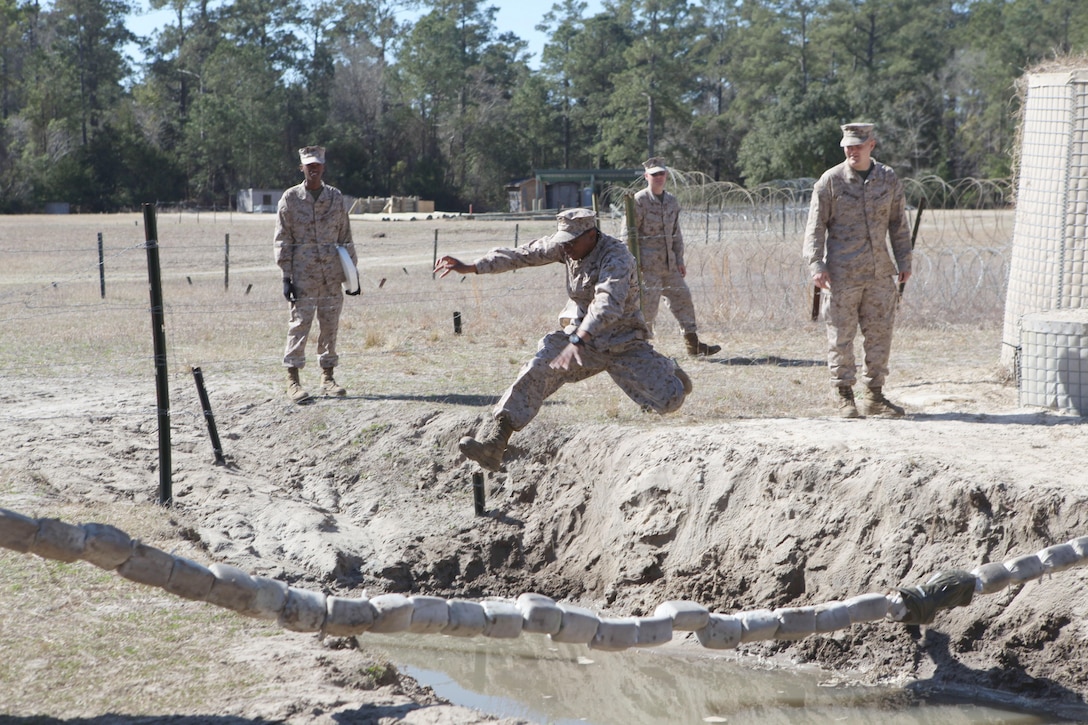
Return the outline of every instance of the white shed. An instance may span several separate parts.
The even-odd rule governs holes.
[[[283,194],[283,190],[274,190],[249,188],[239,190],[237,196],[237,208],[238,212],[257,213],[275,213],[280,199]]]

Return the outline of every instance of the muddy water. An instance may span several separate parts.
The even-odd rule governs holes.
[[[797,723],[827,723],[899,725],[1018,725],[1065,722],[1056,718],[1001,709],[983,704],[928,700],[901,688],[855,686],[830,682],[826,674],[807,670],[760,667],[758,662],[741,664],[700,649],[680,648],[604,652],[573,645],[558,645],[542,637],[525,637],[510,641],[411,635],[368,635],[359,639],[360,646],[393,662],[401,670],[449,701],[502,717],[518,717],[535,723],[613,725],[680,725],[686,723],[729,723],[733,725],[793,725]]]

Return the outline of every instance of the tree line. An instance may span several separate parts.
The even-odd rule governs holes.
[[[880,144],[875,155],[905,175],[934,174],[947,180],[1010,174],[1020,108],[1017,81],[1036,62],[1088,52],[1088,2],[1074,0],[605,0],[604,11],[589,15],[582,0],[560,0],[545,12],[538,27],[549,38],[535,67],[523,38],[496,30],[496,8],[478,0],[222,0],[150,0],[172,18],[145,38],[126,29],[129,0],[0,0],[0,212],[38,212],[47,201],[64,201],[83,211],[131,210],[147,200],[227,207],[239,188],[284,188],[299,181],[296,148],[313,143],[329,148],[329,181],[354,196],[419,195],[446,210],[505,208],[505,184],[538,168],[629,168],[656,154],[679,168],[746,185],[814,176],[841,160],[839,124],[862,119],[878,124]],[[136,42],[144,58],[136,64],[124,51]]]

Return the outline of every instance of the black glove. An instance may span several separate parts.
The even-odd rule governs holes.
[[[297,301],[296,291],[290,278],[283,278],[283,295],[288,302],[293,302]]]

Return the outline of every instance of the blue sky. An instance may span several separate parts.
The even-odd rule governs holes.
[[[485,5],[497,7],[496,24],[499,32],[513,32],[529,42],[529,51],[533,56],[531,63],[534,67],[538,65],[545,38],[542,34],[536,31],[534,27],[552,7],[552,1],[534,2],[530,0],[494,0]],[[140,9],[129,17],[128,28],[137,35],[148,36],[160,26],[173,22],[174,17],[171,10],[151,11],[146,0],[138,0],[136,7]],[[602,8],[602,0],[586,0],[588,7],[586,13],[587,17],[600,12]],[[135,49],[130,50],[135,56]]]

